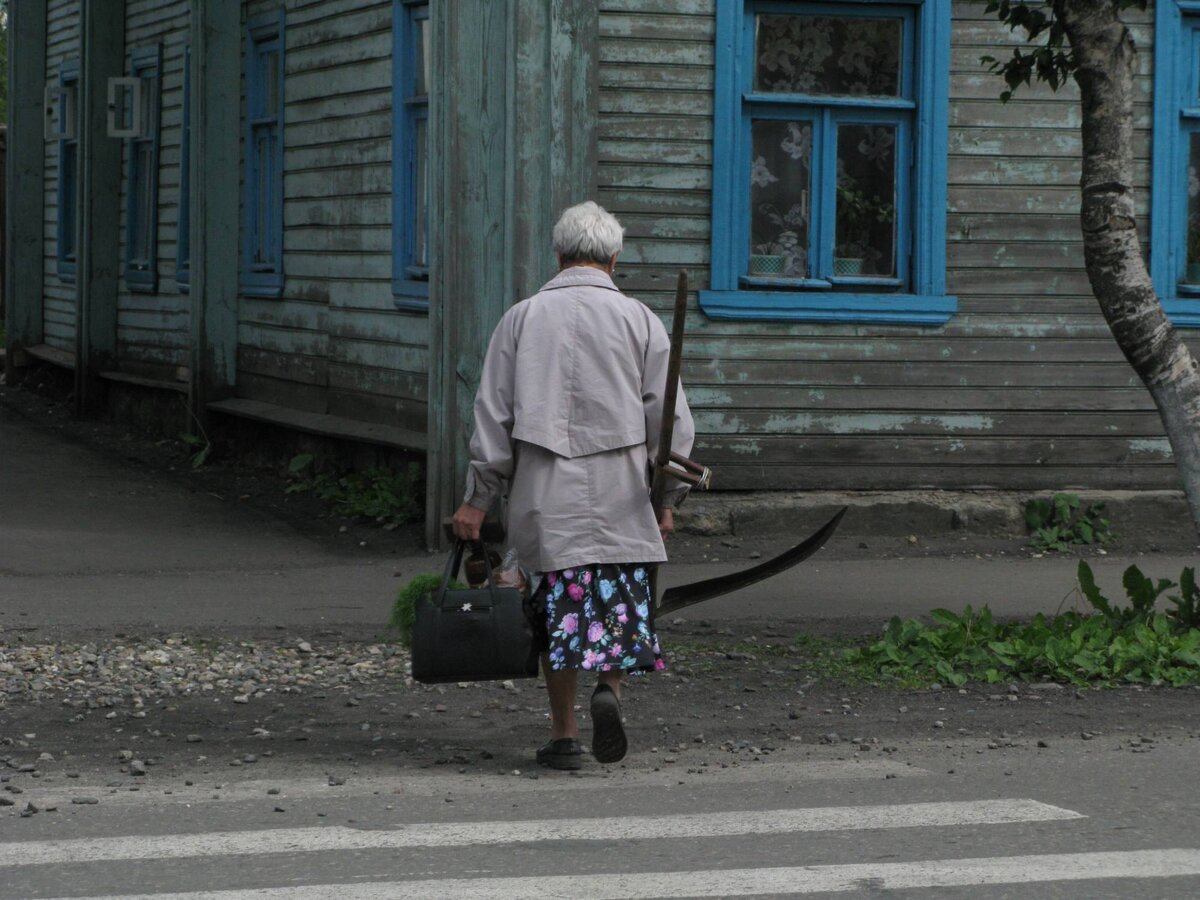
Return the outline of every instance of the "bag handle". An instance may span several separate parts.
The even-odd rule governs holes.
[[[468,543],[479,546],[484,558],[487,574],[487,584],[493,603],[498,605],[499,601],[497,589],[495,585],[492,564],[485,544],[481,541],[469,541],[459,538],[449,555],[441,583],[435,595],[435,605],[441,606],[446,592],[449,588],[450,581],[457,577],[461,565],[463,552]]]

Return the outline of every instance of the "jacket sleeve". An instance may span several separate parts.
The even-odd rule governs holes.
[[[643,373],[643,401],[645,412],[646,442],[649,459],[652,465],[657,455],[662,424],[664,398],[670,351],[670,339],[662,322],[653,313],[649,313],[650,334]],[[674,452],[686,457],[691,455],[695,434],[694,423],[681,380],[677,388],[674,426],[671,444]],[[688,484],[671,479],[664,495],[664,505],[674,508],[681,503],[690,489]]]
[[[514,396],[516,341],[511,316],[505,316],[493,334],[486,354],[473,409],[474,431],[469,447],[471,460],[468,468],[464,502],[481,510],[488,510],[503,491],[503,483],[512,477],[514,458],[512,432],[514,421]]]

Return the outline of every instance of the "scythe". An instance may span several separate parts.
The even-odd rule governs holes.
[[[712,482],[712,472],[705,466],[672,452],[671,447],[681,364],[687,302],[688,284],[686,272],[681,270],[678,278],[664,398],[662,424],[651,484],[651,499],[656,517],[661,517],[668,478],[691,484],[693,489],[708,490]],[[677,611],[702,601],[741,589],[784,571],[810,557],[823,546],[836,530],[847,510],[844,506],[819,530],[782,554],[748,569],[669,589],[659,596],[657,589],[657,569],[654,574],[653,587],[656,614],[664,614]]]

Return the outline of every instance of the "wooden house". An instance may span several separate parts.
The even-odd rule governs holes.
[[[229,415],[428,455],[430,521],[453,508],[461,488],[471,400],[484,344],[498,315],[553,274],[549,229],[563,206],[594,197],[627,227],[617,283],[665,314],[677,270],[688,269],[694,286],[684,375],[700,434],[696,455],[719,470],[724,490],[1174,488],[1171,454],[1148,396],[1118,351],[1089,292],[1079,233],[1080,112],[1076,90],[1031,86],[1007,104],[979,58],[1007,56],[1019,40],[974,2],[917,0],[11,0],[7,326],[11,375],[35,361],[73,370],[80,413],[100,413],[120,389],[164,393],[202,420]],[[1155,284],[1178,325],[1200,325],[1200,2],[1170,0],[1128,16],[1139,48],[1137,134],[1139,196]]]

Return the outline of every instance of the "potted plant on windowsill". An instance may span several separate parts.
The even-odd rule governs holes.
[[[853,177],[845,177],[837,187],[839,220],[837,230],[839,240],[835,247],[834,258],[834,276],[855,276],[868,274],[868,261],[879,254],[872,247],[871,233],[876,226],[890,224],[894,219],[895,211],[893,203],[878,196],[868,196]]]

